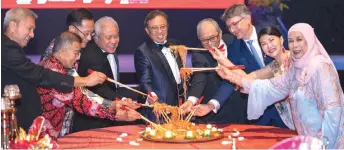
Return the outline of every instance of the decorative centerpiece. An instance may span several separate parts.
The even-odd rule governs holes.
[[[156,124],[151,122],[150,121],[151,125],[147,127],[141,134],[141,135],[144,140],[158,142],[180,143],[195,142],[199,142],[210,141],[219,139],[223,138],[223,134],[222,130],[219,130],[211,125],[197,125],[189,121],[193,115],[195,110],[190,112],[186,117],[182,114],[178,107],[166,105],[167,104],[155,103],[153,111],[159,121],[161,117],[162,119],[161,124]]]

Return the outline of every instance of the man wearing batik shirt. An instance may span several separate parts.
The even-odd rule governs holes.
[[[115,101],[113,102],[108,100],[102,99],[100,101],[92,100],[84,94],[85,92],[82,87],[78,88],[73,88],[73,91],[69,93],[63,93],[53,89],[40,87],[39,86],[38,91],[41,97],[42,109],[42,115],[46,120],[44,124],[44,127],[50,136],[54,139],[58,137],[63,136],[70,132],[65,131],[61,134],[62,127],[65,121],[71,121],[65,119],[66,113],[67,108],[71,108],[81,113],[91,116],[112,120],[133,121],[140,118],[140,114],[131,108],[127,110],[123,110],[119,109],[122,105]],[[67,74],[68,68],[72,68],[74,64],[80,57],[81,39],[76,34],[69,32],[63,32],[60,36],[56,38],[54,43],[53,54],[46,59],[40,62],[40,65],[51,70],[64,74]]]

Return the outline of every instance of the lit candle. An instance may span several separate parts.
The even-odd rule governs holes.
[[[212,131],[215,132],[217,131],[217,128],[216,127],[212,127]]]
[[[195,126],[195,123],[192,123],[192,126]]]
[[[166,139],[167,138],[171,138],[172,136],[172,132],[170,131],[166,131],[165,134]]]
[[[212,127],[212,125],[211,124],[207,124],[206,128],[209,129],[213,128]]]
[[[210,130],[206,129],[208,130],[205,130],[204,134],[206,135],[210,135]]]
[[[151,136],[155,136],[156,135],[156,131],[155,130],[151,130],[149,131]]]
[[[193,132],[191,131],[187,131],[186,137],[191,138],[193,137]]]

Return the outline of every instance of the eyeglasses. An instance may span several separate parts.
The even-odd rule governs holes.
[[[233,25],[227,25],[227,29],[231,29],[233,26],[236,27],[237,27],[238,23],[244,19],[246,17],[242,17],[241,19],[233,23],[231,24]]]
[[[152,31],[157,32],[160,28],[160,30],[165,31],[167,29],[168,25],[163,25],[159,26],[155,26],[149,27]]]
[[[94,31],[86,33],[82,32],[77,26],[73,25],[76,29],[86,37],[89,36],[93,37],[95,35]]]
[[[219,34],[219,32],[216,36],[212,36],[206,39],[200,39],[201,43],[206,44],[210,43],[209,42],[213,43],[217,41]]]

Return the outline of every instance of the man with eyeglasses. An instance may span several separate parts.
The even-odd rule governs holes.
[[[105,16],[97,20],[95,24],[95,34],[87,46],[83,49],[79,63],[78,72],[80,76],[87,76],[89,69],[100,72],[104,73],[107,77],[117,81],[119,81],[119,64],[118,57],[116,53],[118,45],[120,40],[119,33],[119,27],[117,22],[113,18]],[[108,127],[111,126],[128,124],[127,122],[111,121],[84,115],[80,113],[76,113],[74,118],[73,131],[74,132],[98,128]],[[102,97],[110,100],[114,100],[117,98],[121,99],[125,99],[121,95],[118,85],[110,82],[105,82],[102,84],[88,89],[94,93]]]
[[[1,87],[3,92],[5,86],[11,84],[17,84],[23,97],[16,102],[16,113],[18,125],[26,130],[31,126],[32,122],[37,116],[41,115],[41,104],[39,95],[36,88],[38,85],[57,90],[61,92],[72,92],[73,86],[77,87],[82,86],[93,86],[100,83],[103,83],[106,78],[104,74],[97,72],[92,73],[90,76],[84,78],[80,77],[74,77],[49,70],[42,67],[30,61],[30,59],[26,58],[23,48],[26,47],[30,39],[34,38],[34,30],[36,26],[35,20],[39,17],[34,12],[28,9],[19,7],[17,8],[12,8],[6,12],[3,23],[4,31],[1,41]]]
[[[230,7],[226,10],[222,16],[222,20],[226,23],[227,29],[236,37],[233,41],[229,49],[227,57],[236,65],[245,65],[245,72],[248,73],[262,68],[272,60],[270,59],[266,59],[264,60],[262,52],[258,42],[257,31],[251,21],[251,13],[246,5],[240,4],[235,4]],[[206,104],[199,105],[194,107],[201,111],[195,113],[199,116],[203,116],[207,114],[211,111],[217,112],[221,108],[222,108],[234,92],[234,85],[226,81],[222,81],[219,89],[213,98]],[[259,121],[258,119],[257,124],[264,125],[273,125],[277,126],[283,123],[279,116],[277,111],[273,105],[265,111],[267,112]],[[244,103],[238,104],[237,107],[241,109],[236,113],[244,114],[247,123],[247,94],[241,94]],[[275,124],[273,122],[279,122]],[[276,119],[273,118],[280,118]]]
[[[92,13],[88,10],[84,8],[74,9],[71,13],[68,14],[66,21],[68,31],[76,34],[81,37],[82,41],[81,46],[81,48],[85,48],[87,44],[92,38],[92,37],[94,34],[94,21]],[[54,40],[52,40],[48,47],[43,54],[41,58],[41,60],[42,60],[48,57],[52,54],[52,49],[54,45]]]
[[[183,92],[182,81],[179,73],[179,69],[182,65],[181,62],[180,57],[176,58],[171,52],[169,46],[180,44],[175,40],[167,39],[168,31],[168,20],[167,16],[164,12],[157,10],[149,12],[145,19],[144,24],[145,30],[149,37],[149,39],[138,47],[134,55],[135,67],[138,79],[140,86],[140,90],[146,93],[150,91],[152,96],[158,96],[159,102],[174,106],[178,105],[178,100],[181,96]],[[151,120],[155,121],[155,117],[152,112],[152,109],[146,108],[148,109],[142,110],[143,114]],[[141,103],[146,103],[153,104],[158,100],[156,99],[150,99],[142,98],[138,100]]]
[[[209,72],[198,72],[194,73],[191,79],[189,91],[189,95],[188,99],[180,108],[185,113],[191,111],[191,107],[196,104],[199,99],[203,96],[202,104],[207,104],[212,97],[215,95],[221,84],[222,79],[218,76],[216,72],[211,71]],[[230,34],[222,34],[222,31],[215,19],[207,18],[200,21],[197,26],[197,34],[201,44],[199,47],[209,49],[213,47],[221,47],[223,54],[227,56],[228,48],[231,44],[234,38],[234,36]],[[223,124],[230,123],[244,123],[244,119],[243,113],[239,113],[238,106],[242,101],[239,95],[239,92],[235,92],[227,101],[217,113],[211,112],[205,116],[201,117],[196,117],[196,122],[199,123]],[[194,52],[192,55],[192,66],[199,68],[213,68],[218,66],[217,61],[207,52]]]
[[[119,109],[122,105],[121,102],[104,99],[99,98],[97,102],[92,96],[85,94],[87,90],[83,87],[73,88],[72,92],[65,93],[57,91],[57,90],[40,86],[37,88],[41,98],[42,108],[42,115],[46,120],[44,128],[53,139],[63,136],[70,133],[70,129],[63,128],[67,124],[71,124],[71,120],[67,119],[69,115],[67,110],[71,109],[84,115],[90,116],[104,120],[108,120],[114,122],[114,120],[132,121],[140,118],[140,114],[133,109],[126,111]],[[40,62],[40,65],[46,68],[62,74],[68,74],[68,68],[72,68],[74,64],[79,59],[82,39],[79,36],[73,33],[67,31],[62,33],[55,39],[53,51],[52,55]]]

